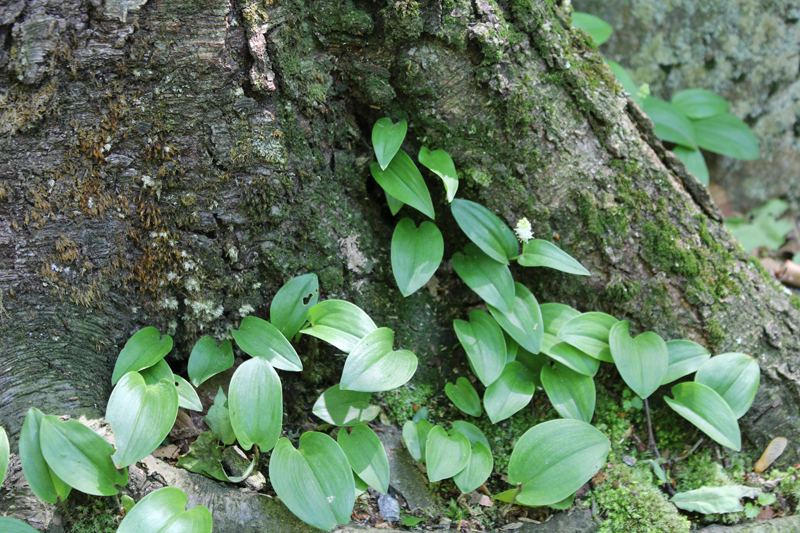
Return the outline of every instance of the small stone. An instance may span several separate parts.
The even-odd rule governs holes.
[[[396,522],[400,520],[400,508],[396,499],[389,494],[382,494],[378,499],[378,506],[383,519],[389,522]]]

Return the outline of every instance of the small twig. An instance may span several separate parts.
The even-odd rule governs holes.
[[[671,463],[676,463],[686,459],[701,445],[705,438],[700,438],[693,446],[693,447],[684,453],[670,460]]]
[[[64,500],[59,496],[57,496],[57,499],[70,525],[74,524],[74,521]]]

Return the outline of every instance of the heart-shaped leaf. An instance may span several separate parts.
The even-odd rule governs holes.
[[[565,342],[559,342],[547,350],[547,355],[551,358],[578,373],[591,378],[596,374],[599,368],[600,361],[589,356],[580,350]]]
[[[0,426],[0,486],[2,486],[6,476],[10,454],[10,450],[8,438],[5,429]]]
[[[469,440],[470,445],[474,447],[477,442],[483,443],[489,449],[491,449],[489,442],[482,431],[477,426],[465,421],[455,421],[451,424],[452,428],[448,433],[452,435],[453,432],[458,432],[463,434]]]
[[[249,450],[255,443],[263,453],[272,449],[280,436],[283,414],[282,389],[280,379],[271,364],[265,358],[255,357],[240,365],[232,377],[229,387],[228,402],[231,425],[242,449]]]
[[[644,399],[648,398],[662,383],[667,373],[669,364],[669,353],[665,342],[660,336],[653,332],[645,332],[632,339],[629,334],[629,326],[627,321],[620,321],[612,327],[609,334],[609,343],[612,356],[619,372],[626,384],[638,395]]]
[[[329,436],[318,432],[306,432],[300,437],[298,449],[295,449],[287,438],[280,438],[271,457],[269,469],[269,478],[277,495],[296,516],[305,522],[320,529],[327,530],[338,524],[345,524],[349,522],[355,499],[355,486],[351,467],[341,447]]]
[[[48,465],[41,451],[40,438],[40,425],[44,416],[42,412],[32,406],[27,413],[22,428],[19,443],[19,453],[24,475],[33,493],[41,500],[47,503],[56,504],[59,499],[66,500],[72,487],[59,478]]]
[[[715,391],[702,383],[692,382],[684,382],[673,386],[671,390],[674,398],[665,397],[664,399],[670,407],[697,427],[718,443],[736,451],[741,450],[741,434],[734,414],[727,402]]]
[[[422,222],[418,229],[411,218],[404,218],[398,224],[393,234],[391,245],[391,261],[393,274],[402,294],[406,297],[412,294],[428,282],[438,268],[443,256],[444,244],[442,235],[438,228],[431,222]]]
[[[219,346],[212,336],[204,336],[197,341],[190,355],[187,367],[187,371],[191,382],[197,388],[204,382],[211,377],[232,367],[234,363],[232,344],[228,339]]]
[[[556,411],[564,418],[575,419],[590,423],[594,412],[596,398],[595,385],[591,377],[577,373],[565,366],[558,363],[551,365],[546,365],[542,368],[541,377],[541,382],[546,393]]]
[[[464,247],[464,253],[456,252],[452,259],[452,265],[459,277],[474,291],[489,304],[505,312],[510,312],[513,308],[515,292],[514,283],[511,273],[507,265],[499,263],[487,255],[471,242]]]
[[[418,157],[419,162],[436,174],[443,180],[447,196],[447,201],[452,203],[458,188],[458,178],[455,166],[449,154],[443,150],[436,150],[431,152],[428,148],[423,146],[420,150]]]
[[[381,169],[377,163],[372,163],[370,169],[372,176],[385,192],[401,202],[418,210],[433,220],[435,215],[430,194],[423,178],[416,166],[404,150],[399,150],[386,169]]]
[[[386,494],[388,490],[390,473],[390,468],[387,455],[382,443],[376,433],[366,425],[353,426],[349,433],[347,429],[339,429],[337,440],[345,454],[354,472],[371,487],[382,494]]]
[[[250,315],[241,320],[240,328],[231,332],[239,347],[246,353],[254,357],[260,357],[266,359],[276,369],[292,371],[302,371],[302,364],[297,353],[290,343],[277,328],[265,320]]]
[[[601,355],[603,351],[609,348],[609,333],[614,324],[619,320],[607,314],[598,312],[591,312],[582,314],[570,320],[558,331],[558,337],[585,353],[602,361],[614,362],[609,355],[606,359]]]
[[[726,100],[711,91],[700,89],[690,89],[680,91],[672,96],[671,101],[672,105],[690,119],[703,119],[712,117],[728,111],[729,105]]]
[[[472,370],[485,386],[489,385],[499,377],[505,366],[507,356],[505,340],[502,330],[496,320],[485,311],[474,310],[469,314],[470,323],[459,319],[454,320],[454,328],[457,336],[467,354]]]
[[[198,411],[198,412],[203,411],[203,407],[196,391],[192,385],[182,377],[178,375],[174,375],[174,384],[178,393],[179,407],[184,409]]]
[[[710,353],[702,346],[689,340],[673,340],[666,342],[669,355],[669,362],[667,374],[662,381],[662,386],[680,378],[697,371],[710,357]]]
[[[650,117],[654,124],[656,134],[663,140],[685,146],[689,148],[696,149],[698,145],[695,135],[695,129],[692,123],[687,117],[671,104],[663,100],[648,95],[642,102],[642,110]]]
[[[345,362],[339,389],[346,390],[368,392],[377,392],[389,390],[399,387],[411,379],[416,370],[418,362],[416,355],[407,350],[393,351],[394,333],[390,328],[380,328],[368,334],[355,346]]]
[[[227,398],[223,391],[222,387],[219,387],[218,391],[214,399],[214,404],[209,408],[208,413],[203,419],[206,423],[225,445],[230,445],[234,443],[236,439],[231,423],[229,410],[227,406]]]
[[[471,448],[469,441],[463,434],[457,432],[449,436],[443,427],[437,425],[432,428],[428,434],[425,454],[429,481],[434,482],[453,477],[465,468],[470,458]]]
[[[201,474],[211,478],[232,483],[239,483],[248,478],[255,466],[256,458],[255,454],[249,465],[244,470],[241,475],[232,477],[227,474],[222,466],[224,447],[218,445],[218,435],[211,430],[200,434],[192,444],[188,453],[179,457],[177,466],[193,472]]]
[[[187,497],[182,490],[174,487],[165,487],[152,492],[141,499],[125,517],[120,524],[117,533],[212,533],[212,515],[206,506],[198,505],[186,512]]]
[[[349,302],[341,300],[326,300],[315,305],[307,312],[311,327],[300,331],[301,333],[314,336],[335,346],[344,352],[349,353],[363,337],[378,328],[365,312],[355,305]]]
[[[739,485],[727,485],[729,486],[711,487],[706,486],[694,490],[675,494],[670,500],[674,504],[681,509],[688,511],[706,514],[740,512],[745,509],[741,502],[741,498],[755,498],[762,493],[762,488]]]
[[[454,385],[448,381],[445,386],[445,392],[449,399],[461,410],[469,415],[477,417],[481,415],[482,411],[479,396],[470,382],[465,377],[459,377]]]
[[[532,353],[538,353],[542,346],[544,330],[542,317],[537,300],[531,292],[523,285],[515,282],[515,297],[512,312],[507,313],[487,303],[487,307],[493,316],[504,330],[522,347]]]
[[[490,449],[483,442],[477,442],[472,447],[470,456],[466,465],[453,479],[456,485],[462,493],[466,494],[471,492],[483,485],[491,474],[494,466],[493,459]]]
[[[532,239],[524,244],[522,254],[517,261],[521,266],[530,267],[542,266],[547,267],[567,273],[586,276],[592,275],[578,261],[555,245],[546,240],[536,239]]]
[[[746,123],[731,114],[726,112],[719,115],[694,122],[694,129],[696,133],[697,143],[701,148],[737,159],[754,160],[760,156],[759,144],[757,139]]]
[[[702,152],[698,149],[692,149],[677,145],[672,150],[675,155],[686,165],[688,171],[692,174],[702,183],[707,186],[710,180],[709,172]]]
[[[401,120],[395,125],[389,117],[384,117],[375,122],[372,132],[372,141],[375,153],[381,169],[386,169],[400,148],[407,132],[407,123],[405,119]]]
[[[40,426],[40,442],[42,454],[48,465],[61,480],[68,479],[71,486],[84,493],[100,496],[114,495],[118,493],[117,487],[124,487],[128,480],[127,469],[117,470],[110,456],[115,452],[114,447],[94,431],[75,420],[60,422],[56,416],[43,416]]]
[[[560,419],[546,422],[533,427],[520,437],[510,457],[508,472],[509,482],[513,485],[522,482],[522,489],[516,500],[523,504],[535,506],[549,505],[562,501],[576,491],[595,475],[604,464],[610,448],[610,441],[599,430],[588,424],[578,420]]]
[[[518,255],[519,246],[513,233],[499,217],[480,204],[462,199],[454,199],[451,203],[451,211],[459,226],[469,239],[491,258],[506,265],[509,259]]]
[[[387,203],[393,216],[395,216],[403,206],[405,204],[388,193],[384,191],[385,195],[386,195]]]
[[[38,531],[22,521],[13,518],[5,517],[0,517],[0,531],[7,533],[39,533]]]
[[[606,22],[600,18],[583,12],[573,12],[572,17],[572,25],[587,32],[592,38],[597,46],[599,46],[608,40],[613,31],[612,27]]]
[[[350,426],[367,423],[377,417],[380,411],[378,406],[370,405],[371,393],[341,390],[338,383],[325,391],[314,404],[312,412],[327,423],[338,426]]]
[[[511,416],[526,406],[530,401],[536,389],[536,384],[527,376],[529,372],[520,362],[516,361],[507,364],[500,377],[487,388],[484,395],[484,407],[491,421],[495,424]]]
[[[317,275],[313,273],[299,276],[290,280],[279,289],[272,301],[270,308],[270,323],[281,332],[285,338],[291,340],[305,323],[307,319],[308,310],[318,302],[319,296],[319,284]]]
[[[566,324],[571,319],[581,315],[580,312],[569,306],[558,303],[546,303],[540,305],[540,310],[543,318],[544,332],[553,335],[557,335],[562,326]]]
[[[122,377],[114,388],[109,399],[106,411],[106,418],[114,432],[117,448],[112,458],[117,468],[126,467],[142,459],[154,451],[166,437],[176,420],[178,409],[178,393],[174,383],[165,379],[151,386],[147,385],[144,378],[138,372],[129,372]]]
[[[425,419],[420,419],[418,422],[408,421],[403,425],[403,439],[410,454],[415,460],[421,463],[426,463],[426,457],[425,455],[427,443],[427,437],[433,426]]]
[[[754,400],[760,381],[760,370],[757,361],[748,355],[737,353],[724,353],[711,358],[700,367],[695,376],[695,381],[704,384],[716,391],[729,405],[736,419],[740,418],[748,411]]]
[[[118,356],[112,375],[112,386],[124,375],[130,371],[137,371],[151,366],[155,364],[171,351],[173,342],[171,337],[167,335],[161,336],[158,330],[153,327],[147,327],[138,331],[126,342],[125,346]]]

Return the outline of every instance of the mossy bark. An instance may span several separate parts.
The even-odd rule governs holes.
[[[452,321],[480,302],[445,263],[436,274],[436,283],[404,299],[390,274],[389,245],[395,222],[369,173],[371,125],[383,115],[410,121],[405,150],[414,155],[422,145],[448,150],[462,175],[459,196],[483,203],[510,224],[528,216],[538,237],[555,241],[592,271],[589,279],[515,266],[513,274],[543,301],[563,302],[582,310],[603,310],[670,338],[690,338],[718,352],[739,350],[758,358],[764,374],[755,406],[743,421],[750,444],[760,446],[779,433],[793,441],[784,459],[796,462],[800,440],[797,353],[798,312],[729,236],[706,192],[656,139],[649,121],[622,92],[583,33],[569,30],[569,7],[553,0],[384,2],[175,0],[139,2],[30,0],[0,30],[9,44],[0,59],[0,122],[6,128],[0,152],[0,345],[0,421],[15,441],[28,406],[59,414],[106,404],[114,360],[126,339],[139,328],[150,324],[175,337],[174,361],[184,361],[200,334],[225,337],[251,306],[263,318],[278,287],[297,274],[317,272],[324,298],[344,298],[364,308],[379,325],[394,328],[398,345],[414,351],[422,360],[413,387],[383,396],[390,413],[402,420],[423,400],[435,412],[446,380],[468,371],[464,355],[454,351]],[[337,380],[342,363],[330,349],[304,338],[298,348],[307,369],[301,377],[286,376],[288,416],[299,420],[323,389]],[[429,180],[448,258],[466,242],[449,214],[440,182]],[[55,19],[22,39],[22,27],[37,16]]]

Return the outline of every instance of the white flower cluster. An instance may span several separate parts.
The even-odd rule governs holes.
[[[517,223],[515,230],[517,237],[522,244],[526,243],[533,238],[534,235],[532,231],[532,227],[530,223],[527,218],[521,218]]]

